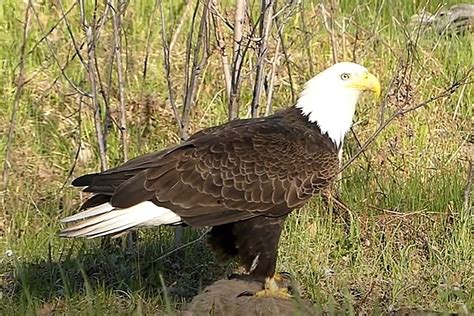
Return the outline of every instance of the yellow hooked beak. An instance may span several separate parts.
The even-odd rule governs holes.
[[[350,88],[355,88],[362,91],[369,91],[373,92],[376,96],[377,98],[380,96],[381,90],[380,82],[379,81],[375,76],[368,72],[363,73],[363,74],[353,77],[351,81],[347,83]]]

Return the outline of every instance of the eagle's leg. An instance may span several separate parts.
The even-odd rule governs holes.
[[[279,274],[275,274],[279,240],[286,215],[278,217],[270,217],[260,216],[242,221],[215,227],[211,230],[210,237],[210,241],[213,248],[219,252],[232,256],[237,256],[240,262],[248,274],[238,275],[232,275],[231,278],[252,281],[262,282],[263,290],[256,293],[246,293],[242,295],[256,295],[260,297],[276,296],[277,297],[290,297],[288,287],[283,285],[286,282],[280,282],[282,279]]]

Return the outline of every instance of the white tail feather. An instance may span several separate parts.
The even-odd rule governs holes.
[[[97,206],[90,208],[85,211],[79,213],[65,218],[61,220],[61,222],[66,223],[68,222],[80,220],[89,217],[102,214],[108,212],[112,211],[114,209],[111,204],[107,202],[108,203],[101,204]]]
[[[68,222],[79,220],[83,220],[63,230],[60,235],[64,237],[85,237],[92,238],[116,233],[139,226],[157,226],[165,224],[176,224],[181,222],[181,218],[169,209],[155,205],[153,202],[145,201],[128,208],[123,209],[113,208],[109,203],[105,203],[87,210],[78,214],[68,217],[61,221]]]

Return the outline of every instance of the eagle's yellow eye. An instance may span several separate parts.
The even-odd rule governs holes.
[[[344,81],[349,79],[350,77],[351,76],[347,73],[343,73],[340,77],[343,81],[344,79]]]

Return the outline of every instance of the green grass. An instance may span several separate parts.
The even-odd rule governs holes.
[[[287,222],[281,244],[278,269],[293,273],[304,289],[304,294],[321,311],[345,310],[352,313],[385,312],[402,307],[426,309],[448,312],[474,310],[472,205],[463,208],[468,156],[472,158],[472,129],[473,103],[472,85],[393,121],[367,150],[343,174],[339,195],[351,211],[332,210],[317,197],[302,210],[293,214]],[[43,36],[60,18],[60,8],[46,3],[34,5],[39,19],[32,13],[26,52],[25,76],[28,81],[24,86],[17,115],[14,140],[12,144],[9,186],[3,189],[0,224],[0,315],[45,313],[70,314],[146,314],[175,311],[207,285],[231,271],[233,263],[218,263],[203,239],[160,259],[175,247],[172,228],[141,230],[132,249],[121,239],[102,246],[99,240],[65,240],[58,237],[60,218],[73,212],[84,197],[75,189],[63,185],[73,164],[79,138],[92,150],[92,158],[77,164],[72,176],[99,170],[92,112],[86,99],[81,114],[80,134],[76,97],[72,88],[63,77]],[[165,147],[180,140],[167,100],[168,94],[163,66],[159,13],[154,10],[154,0],[129,4],[124,18],[127,104],[131,157]],[[355,1],[343,0],[336,21],[346,23],[346,33],[336,32],[339,59],[356,59],[378,76],[385,88],[395,71],[398,60],[406,55],[408,23],[410,16],[426,5],[423,1],[403,1],[403,5],[392,5],[390,1]],[[440,38],[428,32],[421,37],[415,51],[413,78],[414,101],[419,102],[439,93],[458,75],[472,66],[472,36]],[[317,1],[305,1],[305,10],[296,12],[288,21],[284,37],[291,64],[291,75],[297,91],[316,72],[331,64],[331,40],[323,25]],[[14,102],[24,18],[25,4],[19,1],[0,1],[0,162],[3,167],[7,141],[7,132]],[[212,49],[190,125],[192,131],[225,122],[227,116],[224,84],[219,55],[212,37]],[[190,23],[188,18],[172,54],[172,76],[178,105],[182,104],[186,34]],[[365,97],[359,107],[354,128],[359,139],[366,140],[377,127],[379,109],[371,99]],[[73,51],[66,26],[62,22],[47,38],[62,66],[69,60]],[[288,69],[281,59],[274,95],[274,107],[291,105]],[[108,21],[96,46],[101,74],[107,73],[113,25]],[[241,100],[244,115],[252,97],[255,57],[253,51],[244,67]],[[107,134],[109,166],[117,165],[121,160],[119,133],[113,124]],[[64,71],[76,85],[89,92],[87,74],[76,57]],[[177,26],[182,9],[182,3],[165,3],[168,34]],[[113,118],[118,119],[117,78],[113,71],[110,103]],[[77,40],[83,41],[83,34],[79,25],[79,10],[74,8],[69,20]],[[146,80],[142,76],[149,27],[151,47]],[[345,160],[358,150],[352,135],[347,135]],[[232,1],[221,1],[221,13],[232,21]],[[202,232],[186,229],[184,243],[198,238]],[[275,41],[272,37],[268,57],[273,58]],[[429,12],[437,8],[436,0],[426,6]],[[395,104],[388,104],[387,116],[395,111]],[[256,16],[259,2],[251,2]],[[65,11],[74,2],[63,1]],[[302,16],[309,32],[302,31]],[[91,18],[92,7],[87,7],[87,15]]]

